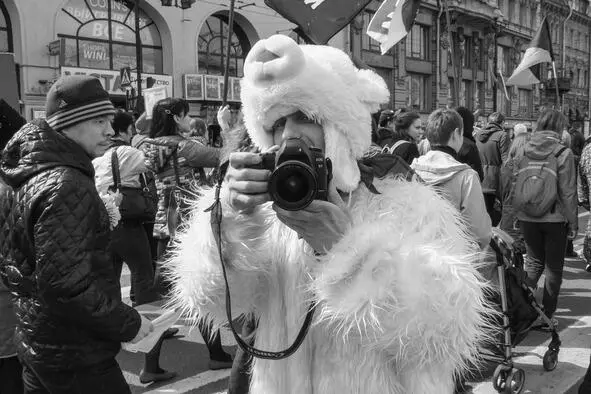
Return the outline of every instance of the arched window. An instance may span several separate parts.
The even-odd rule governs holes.
[[[4,2],[0,2],[0,52],[12,52],[12,35],[10,21],[8,13],[3,3]]]
[[[226,54],[228,27],[228,23],[227,19],[224,15],[214,14],[208,18],[201,29],[198,41],[198,58],[199,72],[212,75],[223,75],[224,71],[224,61]],[[230,52],[229,76],[238,77],[242,77],[244,61],[246,55],[250,49],[250,44],[246,35],[242,28],[236,23],[234,23],[232,36],[230,41],[231,45]]]
[[[57,37],[66,39],[66,51],[63,65],[100,69],[118,70],[124,67],[136,68],[136,38],[134,10],[129,8],[121,2],[112,0],[70,0],[60,12],[59,20],[57,25],[62,27]],[[162,45],[160,35],[155,23],[141,10],[139,32],[142,44],[142,71],[148,73],[161,74],[163,70],[162,61]]]

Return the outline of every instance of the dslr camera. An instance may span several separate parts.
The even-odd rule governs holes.
[[[304,209],[314,200],[328,200],[328,184],[332,177],[332,166],[329,158],[325,158],[321,149],[310,147],[300,139],[291,138],[284,141],[277,152],[261,154],[261,163],[253,168],[267,169],[272,172],[269,182],[269,192],[273,201],[282,209],[292,211]]]

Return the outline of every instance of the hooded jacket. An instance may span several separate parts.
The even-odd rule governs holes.
[[[577,196],[577,181],[576,177],[574,156],[571,150],[568,148],[557,157],[558,167],[558,197],[555,207],[541,217],[531,217],[522,212],[517,212],[517,219],[528,222],[567,222],[572,231],[578,231],[578,220],[577,209],[578,205]],[[551,154],[557,154],[563,146],[560,142],[560,136],[556,133],[552,131],[536,131],[532,135],[530,140],[525,147],[525,155],[534,159],[543,159],[547,157]]]
[[[510,139],[505,131],[500,125],[493,123],[489,123],[486,128],[479,130],[475,133],[475,140],[482,164],[483,176],[482,189],[484,194],[499,194],[500,170],[502,164],[507,158],[510,145]]]
[[[6,215],[9,228],[7,255],[16,285],[10,286],[14,296],[14,306],[18,319],[15,339],[19,356],[25,363],[58,370],[71,370],[84,369],[115,358],[120,349],[120,343],[132,340],[138,332],[141,324],[139,313],[121,301],[119,281],[115,274],[109,250],[110,234],[108,213],[94,185],[94,170],[90,158],[80,146],[54,130],[43,120],[35,120],[22,128],[10,141],[3,152],[0,170],[4,178],[14,190],[14,201],[10,204],[3,204],[1,211]]]
[[[465,221],[469,231],[482,249],[489,245],[492,234],[491,220],[486,210],[479,179],[477,174],[469,165],[461,163],[449,154],[438,150],[431,150],[427,154],[416,159],[411,166],[424,182],[440,191],[458,210]]]

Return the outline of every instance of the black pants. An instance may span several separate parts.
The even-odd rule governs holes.
[[[4,358],[0,358],[0,394],[22,394],[23,392],[22,367],[16,355],[12,357]]]
[[[41,367],[32,368],[24,363],[22,373],[24,385],[24,394],[131,394],[130,389],[124,378],[123,374],[115,359],[82,370],[70,371],[59,371],[51,370]]]
[[[578,390],[578,394],[587,394],[591,393],[591,359],[589,365],[583,381]]]
[[[527,257],[525,267],[527,274],[526,284],[531,287],[535,287],[545,268],[546,273],[543,297],[543,305],[545,314],[550,318],[556,310],[562,280],[566,246],[567,242],[567,226],[565,223],[535,222],[521,222],[521,227],[526,245],[527,251]]]
[[[248,394],[250,385],[251,377],[252,357],[244,351],[238,346],[235,354],[229,381],[229,386],[227,394]],[[241,337],[251,346],[254,344],[254,334],[256,327],[256,322],[254,318],[247,318],[243,324]]]
[[[491,219],[492,225],[494,227],[498,225],[501,219],[501,212],[495,210],[495,206],[496,196],[495,194],[485,193],[483,195],[487,212],[489,215]]]
[[[134,303],[139,305],[155,301],[157,296],[154,286],[154,270],[149,241],[143,224],[136,222],[122,222],[114,230],[112,236],[112,244],[113,258],[116,274],[118,278],[120,277],[123,263],[127,264],[130,270],[132,287],[134,295]]]

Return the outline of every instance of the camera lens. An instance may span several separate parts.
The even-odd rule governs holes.
[[[316,180],[315,175],[310,167],[300,162],[292,162],[288,161],[276,168],[271,177],[269,184],[270,193],[272,198],[279,207],[288,210],[299,210],[304,208],[312,202],[316,193]]]

